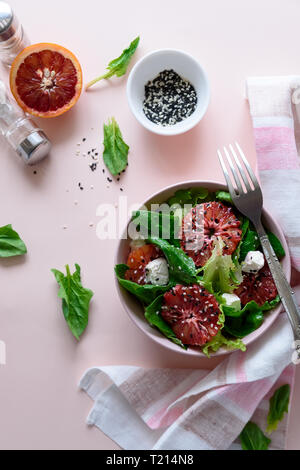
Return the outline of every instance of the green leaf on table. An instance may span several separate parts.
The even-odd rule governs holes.
[[[128,162],[128,155],[129,147],[124,141],[119,127],[114,117],[112,117],[108,124],[104,124],[104,137],[103,146],[104,144],[103,159],[105,164],[109,170],[112,175],[117,175],[123,171],[126,167]]]
[[[158,296],[145,310],[145,317],[150,324],[155,327],[165,336],[173,342],[178,345],[187,350],[187,347],[183,344],[181,340],[177,338],[171,327],[167,324],[161,315],[161,311],[163,302],[163,295]]]
[[[170,280],[181,283],[193,283],[197,282],[197,271],[194,262],[182,249],[172,245],[168,241],[158,238],[147,238],[150,242],[156,245],[161,249],[165,256],[169,264],[169,268]]]
[[[103,79],[107,79],[115,75],[119,77],[125,74],[131,59],[137,48],[139,43],[140,37],[136,37],[130,44],[128,48],[124,49],[121,55],[117,58],[110,61],[107,67],[107,72],[93,80],[86,85],[86,89],[87,89],[99,81]]]
[[[66,275],[55,269],[51,269],[60,287],[58,294],[58,297],[62,299],[62,308],[65,319],[72,333],[78,341],[84,331],[88,323],[88,318],[89,306],[93,293],[90,289],[84,288],[81,283],[81,272],[79,264],[75,264],[76,271],[71,275],[69,265],[66,265]]]
[[[115,266],[115,271],[118,281],[122,287],[134,295],[143,303],[147,305],[153,302],[158,296],[167,291],[175,284],[171,282],[167,285],[163,286],[148,284],[141,285],[129,280],[124,278],[126,271],[130,268],[125,264],[119,264]]]
[[[269,444],[270,446],[271,441],[254,422],[249,421],[245,426],[242,431],[239,437],[243,450],[268,450]]]
[[[277,389],[274,393],[270,400],[270,404],[269,411],[267,418],[267,432],[270,433],[276,430],[279,422],[283,419],[284,413],[288,413],[288,409],[290,396],[290,384],[285,384]]]
[[[27,249],[25,244],[17,232],[13,230],[12,226],[10,224],[5,226],[0,227],[0,258],[11,257],[21,255],[27,253]]]

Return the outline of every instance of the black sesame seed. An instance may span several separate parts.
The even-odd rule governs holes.
[[[164,126],[173,125],[190,116],[195,110],[197,102],[197,95],[195,89],[188,81],[183,79],[173,70],[164,70],[156,77],[145,85],[145,97],[143,105],[143,111],[147,118],[153,122]]]

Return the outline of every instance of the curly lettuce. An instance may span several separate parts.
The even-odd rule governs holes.
[[[240,266],[233,263],[232,257],[229,255],[223,255],[223,251],[224,243],[219,236],[217,239],[211,256],[203,268],[203,273],[201,279],[201,284],[209,291],[214,294],[232,293],[242,279],[240,275]]]

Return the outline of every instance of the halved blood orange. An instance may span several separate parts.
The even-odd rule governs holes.
[[[74,54],[60,45],[47,43],[41,43],[32,45],[24,49],[15,59],[11,67],[10,76],[10,86],[13,94],[20,107],[26,112],[36,116],[49,118],[59,116],[74,106],[80,95],[82,87],[82,73],[80,65]]]

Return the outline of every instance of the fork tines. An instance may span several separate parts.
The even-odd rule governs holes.
[[[235,141],[236,150],[230,143],[229,147],[230,153],[224,145],[224,151],[225,157],[223,157],[221,151],[217,149],[217,152],[220,162],[227,184],[229,190],[232,195],[239,196],[243,194],[246,194],[251,191],[259,189],[260,191],[260,187],[256,177],[252,169],[238,143]],[[226,160],[231,171],[232,177],[230,174],[225,163]],[[236,165],[234,166],[231,156],[232,156]],[[244,169],[241,163],[241,161],[244,165]],[[237,154],[238,151],[239,157]]]

